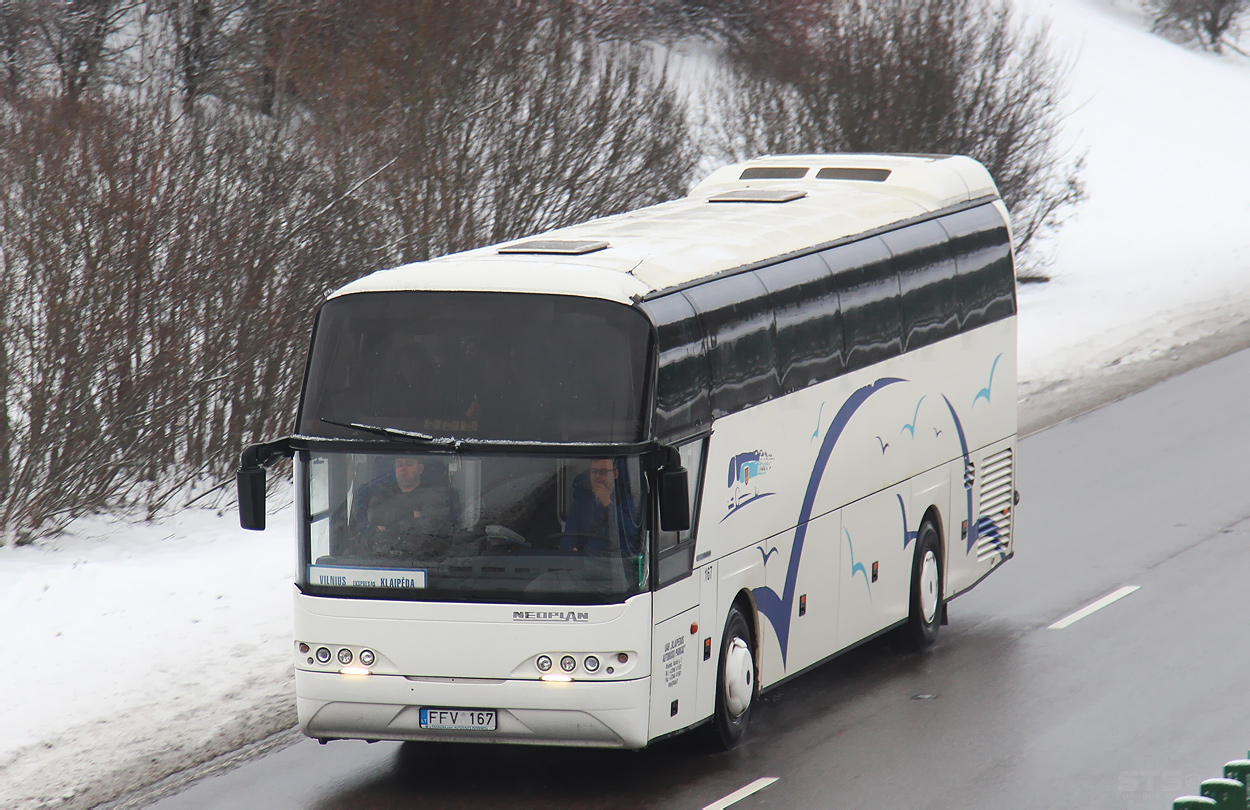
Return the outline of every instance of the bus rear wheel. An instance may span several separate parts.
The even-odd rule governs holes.
[[[716,705],[711,731],[713,745],[727,751],[739,744],[744,737],[758,689],[750,624],[741,608],[735,603],[727,617],[718,667]]]
[[[931,519],[925,518],[917,534],[917,543],[913,564],[909,615],[902,634],[906,647],[921,651],[932,648],[937,643],[944,601],[942,577],[940,534]]]

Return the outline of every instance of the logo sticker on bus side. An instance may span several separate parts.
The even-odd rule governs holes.
[[[761,492],[757,480],[771,470],[773,456],[762,449],[734,455],[729,462],[727,486],[731,489],[728,494],[727,513],[721,520],[722,522],[738,510],[755,501],[774,494],[774,492]]]

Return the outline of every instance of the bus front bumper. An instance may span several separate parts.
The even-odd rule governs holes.
[[[395,675],[349,675],[296,670],[297,711],[302,732],[315,739],[343,739],[487,742],[642,749],[647,743],[650,689],[649,678],[617,681],[577,682],[550,682],[508,679],[411,678]],[[488,709],[496,710],[496,728],[491,731],[422,729],[420,721],[421,707]]]

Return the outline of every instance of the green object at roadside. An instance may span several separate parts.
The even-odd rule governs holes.
[[[1203,781],[1200,786],[1200,795],[1214,799],[1221,810],[1246,810],[1246,789],[1245,784],[1235,779],[1219,778],[1214,778]]]
[[[1184,796],[1176,799],[1173,804],[1173,810],[1199,810],[1202,808],[1219,808],[1218,803],[1212,798],[1201,796]]]

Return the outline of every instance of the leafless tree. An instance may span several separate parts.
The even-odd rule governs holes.
[[[493,13],[467,15],[451,1],[342,3],[165,1],[128,9],[124,30],[114,30],[68,86],[55,58],[0,100],[0,467],[0,531],[23,542],[94,509],[139,508],[147,514],[211,490],[228,479],[243,443],[289,430],[313,311],[327,290],[369,271],[675,196],[685,189],[694,159],[684,108],[652,49],[595,40],[583,10],[571,3],[499,3]]]
[[[1052,52],[1045,26],[1027,28],[1008,4],[996,5],[988,0],[906,0],[813,2],[808,11],[820,10],[814,21],[784,32],[766,33],[757,46],[734,59],[724,102],[716,109],[722,153],[735,158],[761,153],[835,151],[969,154],[987,165],[1013,214],[1018,248],[1025,249],[1040,232],[1055,224],[1060,213],[1083,198],[1079,157],[1066,159],[1061,127],[1066,64]]]
[[[1197,42],[1200,47],[1219,53],[1237,31],[1240,23],[1250,9],[1250,0],[1143,0],[1144,8],[1151,18],[1155,32],[1171,36],[1183,42]]]

